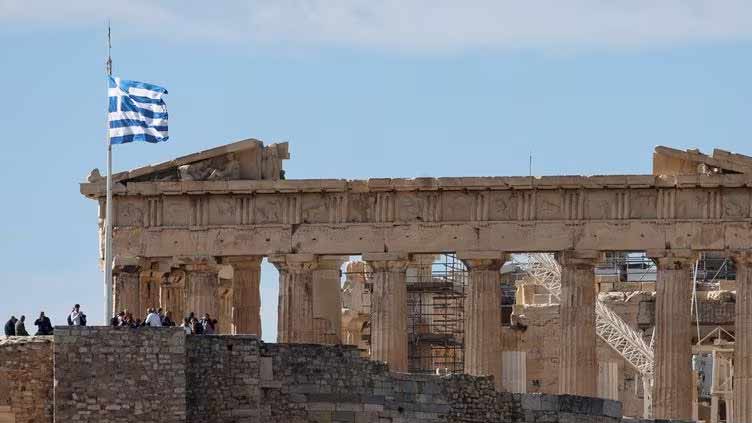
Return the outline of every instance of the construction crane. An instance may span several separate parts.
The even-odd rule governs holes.
[[[651,413],[652,401],[652,389],[654,370],[654,354],[652,346],[647,344],[643,338],[641,333],[631,327],[619,316],[607,307],[599,298],[596,302],[596,331],[598,336],[640,374],[643,382],[644,400],[644,417],[649,418]],[[527,254],[527,261],[519,264],[535,283],[541,285],[558,301],[561,294],[561,268],[552,254],[543,253]]]

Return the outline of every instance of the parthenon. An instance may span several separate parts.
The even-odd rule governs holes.
[[[735,273],[716,290],[735,291],[734,320],[720,329],[715,347],[732,348],[733,386],[709,405],[711,421],[718,421],[720,403],[727,421],[752,423],[752,157],[717,150],[711,155],[657,146],[651,175],[464,177],[350,180],[326,179],[285,179],[282,162],[290,158],[287,142],[269,145],[250,139],[114,175],[114,310],[161,307],[181,316],[190,311],[218,316],[222,334],[261,334],[260,267],[265,258],[279,270],[278,343],[356,344],[369,359],[387,363],[392,372],[447,371],[432,352],[443,347],[462,363],[457,372],[480,376],[491,375],[498,391],[525,392],[540,386],[542,377],[556,378],[556,386],[542,386],[538,392],[619,399],[628,372],[641,378],[650,373],[651,382],[643,386],[633,381],[633,396],[651,404],[647,413],[658,419],[697,420],[700,406],[693,355],[710,354],[702,345],[713,330],[698,317],[698,260],[720,256]],[[636,321],[624,324],[651,348],[651,370],[642,374],[619,359],[604,362],[600,348],[596,309],[601,297],[632,281],[598,273],[609,259],[642,253],[656,275],[643,290],[655,305],[651,323],[639,328]],[[560,272],[556,304],[558,332],[545,340],[528,337],[521,332],[544,307],[534,297],[545,292],[528,277],[505,282],[505,264],[518,263],[522,273],[536,254],[552,254]],[[432,314],[440,300],[430,294],[440,281],[433,275],[442,259],[462,268],[462,293],[443,291],[442,311],[455,307],[460,348],[441,342],[418,344],[419,324],[433,325],[428,317],[417,323],[409,317],[416,313]],[[104,209],[105,181],[96,171],[79,187],[83,195],[99,202],[100,240]],[[556,343],[555,374],[533,379],[530,374],[543,372],[547,365],[529,357],[544,344]],[[346,275],[351,288],[343,303],[342,276]],[[415,289],[424,275],[433,285]],[[367,307],[362,304],[360,294],[365,291]]]

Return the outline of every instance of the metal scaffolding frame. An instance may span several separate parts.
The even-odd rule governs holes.
[[[443,374],[462,373],[464,366],[464,307],[465,289],[467,285],[468,271],[462,262],[453,254],[441,254],[432,264],[429,269],[418,268],[417,275],[408,279],[407,286],[408,320],[408,368],[411,373],[439,373]]]
[[[468,277],[468,270],[455,254],[439,254],[431,264],[425,263],[421,266],[415,266],[418,272],[411,272],[406,281],[408,318],[408,371],[412,373],[436,373],[445,374],[462,373],[464,368],[464,300]],[[355,295],[362,295],[363,312],[370,313],[370,297],[373,288],[371,271],[356,272],[366,278],[365,288],[362,293],[351,293]],[[363,340],[370,344],[370,327],[366,327],[363,334]],[[349,272],[342,272],[346,277]]]

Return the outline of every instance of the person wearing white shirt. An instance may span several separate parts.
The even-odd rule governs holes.
[[[157,327],[161,327],[162,326],[161,321],[161,319],[159,315],[153,307],[148,310],[148,314],[144,323],[145,326]]]
[[[80,305],[76,303],[74,307],[68,318],[68,324],[71,326],[85,326],[85,323],[83,319],[85,319],[84,314],[80,309]]]

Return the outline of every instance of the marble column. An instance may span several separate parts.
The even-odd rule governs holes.
[[[506,255],[499,252],[473,252],[471,253],[458,253],[458,258],[462,260],[469,271],[469,281],[465,292],[464,315],[464,372],[471,375],[480,376],[493,376],[497,390],[502,390],[501,317],[502,294],[500,283],[500,270],[506,260]]]
[[[113,270],[113,303],[114,309],[109,313],[113,316],[121,311],[127,310],[135,315],[140,314],[141,310],[140,297],[139,291],[140,285],[140,272],[138,267],[126,267]]]
[[[736,253],[734,259],[737,271],[736,282],[735,329],[734,369],[733,384],[733,398],[732,402],[733,412],[733,419],[731,423],[752,422],[752,252]]]
[[[597,393],[597,376],[598,366],[596,353],[597,337],[595,325],[595,312],[596,290],[594,272],[594,267],[598,260],[598,253],[590,251],[565,251],[558,254],[558,260],[561,266],[561,291],[559,311],[560,315],[560,335],[559,392],[564,394],[595,397]]]
[[[290,254],[270,257],[269,261],[273,263],[279,272],[278,329],[278,343],[314,343],[313,320],[313,271],[317,265],[315,256],[308,254]]]
[[[598,392],[597,397],[607,399],[619,401],[619,392],[618,390],[620,378],[618,364],[616,361],[608,360],[598,362],[598,379],[597,383],[598,387]]]
[[[215,262],[210,259],[203,261],[195,261],[185,265],[184,269],[186,274],[185,287],[185,314],[194,313],[197,318],[201,318],[208,313],[212,319],[218,318],[219,312],[219,301],[218,297],[219,279],[219,270]]]
[[[692,277],[691,273],[696,257],[687,251],[674,252],[648,253],[657,264],[656,298],[655,319],[656,323],[655,340],[655,372],[653,406],[653,418],[658,419],[690,420],[692,416],[692,379],[691,356],[691,307]]]
[[[186,317],[185,306],[185,286],[186,272],[180,269],[174,269],[163,277],[160,287],[160,305],[165,312],[171,312],[172,318],[178,325],[182,324],[182,319]]]
[[[261,337],[261,317],[260,274],[262,257],[258,256],[223,257],[223,263],[231,265],[233,269],[232,288],[232,319],[231,334],[253,334]]]
[[[157,269],[141,269],[139,280],[139,298],[140,310],[133,310],[134,318],[144,320],[147,315],[147,308],[160,308],[160,288],[161,280],[163,275],[161,271]]]
[[[390,370],[396,372],[408,372],[407,306],[406,287],[406,270],[408,263],[408,258],[406,254],[386,253],[363,254],[364,259],[372,269],[373,292],[371,298],[371,360],[387,362]]]
[[[320,256],[312,275],[313,281],[312,285],[313,293],[312,300],[314,324],[313,333],[314,342],[322,344],[341,344],[342,322],[341,275],[341,267],[347,258],[343,256]]]
[[[526,351],[502,351],[502,386],[505,391],[515,393],[526,393],[527,387],[526,360]]]

